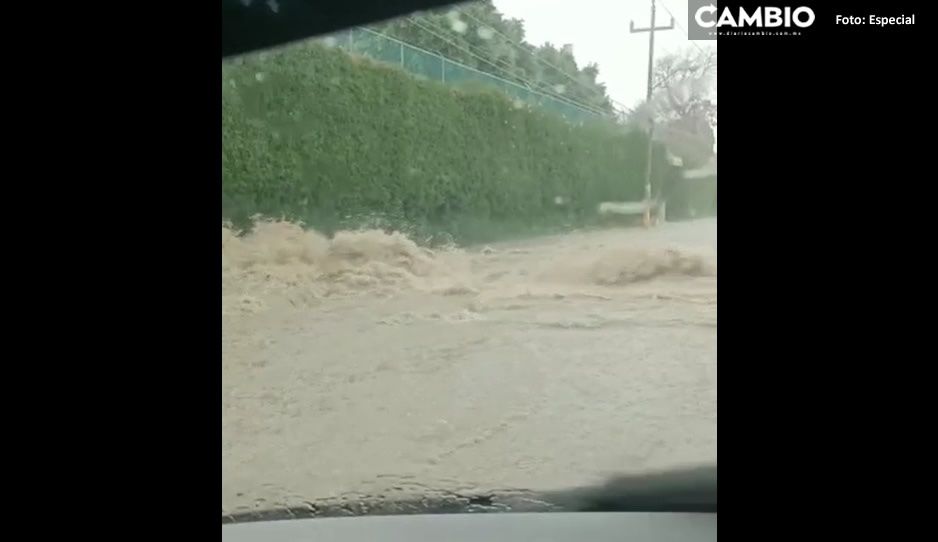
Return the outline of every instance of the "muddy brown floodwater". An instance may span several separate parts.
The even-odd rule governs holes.
[[[600,482],[609,475],[716,461],[717,352],[716,220],[665,224],[652,230],[630,229],[592,231],[468,249],[426,250],[402,236],[377,232],[342,232],[330,239],[286,223],[260,223],[251,235],[239,237],[223,227],[223,490],[223,514],[356,495],[417,495],[426,490],[544,490]]]

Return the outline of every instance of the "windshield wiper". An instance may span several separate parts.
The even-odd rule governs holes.
[[[563,490],[544,495],[544,499],[568,511],[661,512],[684,512],[717,513],[717,466],[705,466],[642,475],[615,477],[602,485]]]

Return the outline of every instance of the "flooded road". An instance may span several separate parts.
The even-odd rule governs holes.
[[[287,224],[266,224],[242,239],[223,229],[223,513],[291,505],[347,495],[412,495],[429,489],[552,489],[602,481],[607,475],[716,461],[716,221],[706,220],[665,225],[652,230],[626,229],[585,232],[464,250],[425,250],[402,237],[375,232],[343,233],[330,240]]]

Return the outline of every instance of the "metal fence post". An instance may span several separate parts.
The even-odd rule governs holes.
[[[445,59],[446,58],[441,55],[440,54],[441,62],[441,80],[444,84],[446,80],[445,77]]]
[[[403,69],[404,66],[404,46],[402,42],[399,47],[400,47],[400,64]]]

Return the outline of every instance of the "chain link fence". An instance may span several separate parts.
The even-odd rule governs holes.
[[[572,123],[603,118],[603,115],[572,102],[481,71],[367,28],[359,27],[326,38],[327,42],[350,53],[367,57],[380,62],[395,65],[418,77],[441,82],[448,85],[470,87],[474,85],[498,89],[518,103],[536,106],[555,112]]]

